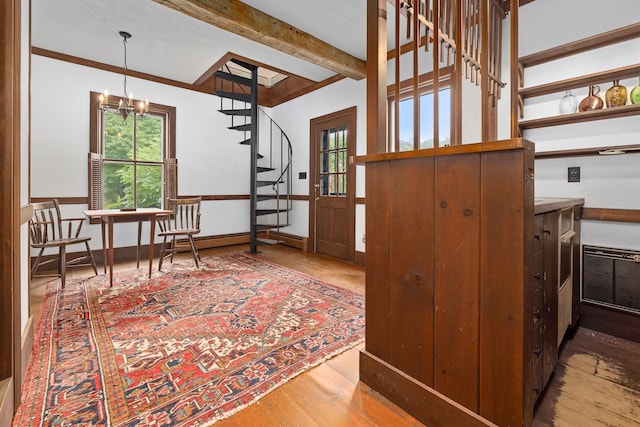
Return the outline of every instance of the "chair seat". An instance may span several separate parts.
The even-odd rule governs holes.
[[[199,233],[201,231],[198,229],[176,229],[174,230],[169,230],[161,232],[158,233],[158,236],[168,236],[187,235],[194,235]]]

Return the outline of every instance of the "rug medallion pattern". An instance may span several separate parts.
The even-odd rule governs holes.
[[[294,376],[364,341],[364,296],[333,286],[313,278],[243,253],[228,255],[203,259],[204,268],[196,269],[192,262],[177,263],[148,279],[145,269],[115,274],[113,287],[109,288],[107,275],[70,282],[61,291],[58,280],[49,286],[35,336],[32,357],[25,382],[23,401],[14,421],[14,426],[205,426],[229,415],[251,403]]]

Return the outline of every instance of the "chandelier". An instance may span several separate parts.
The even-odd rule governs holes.
[[[123,38],[124,54],[124,65],[123,70],[124,78],[123,82],[124,90],[124,96],[119,101],[117,108],[109,105],[109,94],[106,88],[99,98],[99,108],[103,111],[109,111],[115,113],[119,113],[122,117],[125,121],[130,114],[136,114],[144,116],[148,113],[149,108],[149,104],[148,100],[144,101],[139,101],[136,106],[132,93],[127,94],[127,55],[126,51],[127,41],[131,36],[131,34],[125,31],[119,31],[119,35]]]

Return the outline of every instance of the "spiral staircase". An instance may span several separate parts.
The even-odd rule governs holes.
[[[292,172],[291,173],[292,149],[290,140],[280,127],[258,104],[258,67],[232,58],[233,63],[243,69],[247,73],[232,73],[230,68],[225,67],[214,74],[214,94],[220,97],[220,112],[230,117],[231,121],[229,128],[243,134],[239,144],[250,146],[250,253],[258,252],[257,245],[261,243],[270,244],[280,243],[280,229],[290,224]],[[270,238],[259,237],[264,234],[276,237]]]

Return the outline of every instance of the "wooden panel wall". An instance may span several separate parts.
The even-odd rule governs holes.
[[[389,360],[389,241],[389,162],[380,162],[367,166],[366,194],[377,195],[367,204],[366,215],[366,251],[367,255],[366,272],[367,279],[365,299],[365,310],[366,322],[365,338],[367,350],[385,360]]]
[[[453,425],[453,414],[476,413],[481,425],[531,425],[533,412],[532,386],[532,288],[527,286],[533,247],[533,147],[521,140],[521,149],[491,150],[491,143],[478,144],[473,148],[446,147],[431,155],[399,156],[390,159],[372,158],[367,164],[367,262],[366,266],[367,324],[366,347],[361,358],[361,379],[429,425]]]
[[[389,258],[390,272],[388,285],[389,289],[389,326],[391,333],[389,337],[390,351],[389,361],[395,366],[424,384],[433,386],[434,330],[435,287],[434,276],[434,158],[412,159],[401,162],[392,162],[389,166]],[[413,311],[412,307],[422,307]]]
[[[435,224],[436,284],[436,330],[435,343],[436,359],[435,373],[436,377],[435,388],[473,411],[478,412],[478,390],[479,356],[478,347],[479,307],[480,300],[477,285],[480,269],[480,179],[480,155],[476,153],[463,156],[444,156],[437,159],[435,192],[436,196]]]

